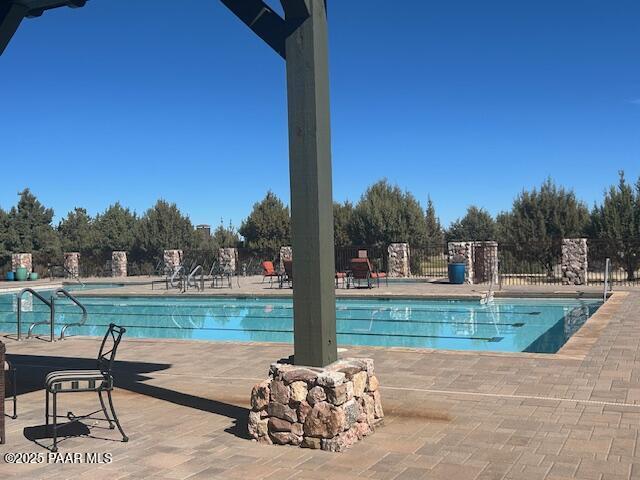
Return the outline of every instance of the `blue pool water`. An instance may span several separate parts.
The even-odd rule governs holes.
[[[586,299],[496,299],[491,305],[482,305],[479,301],[441,300],[338,299],[337,304],[338,344],[464,350],[555,353],[603,302]],[[90,296],[80,298],[90,312],[87,324],[82,327],[72,327],[67,331],[72,334],[101,336],[110,322],[126,326],[129,337],[266,342],[293,342],[291,299],[277,298],[148,297],[110,297]],[[16,333],[16,294],[0,295],[0,332]],[[48,319],[48,308],[27,296],[23,303],[23,320],[22,329],[25,333],[31,323]],[[56,299],[56,322],[58,331],[63,324],[78,322],[79,310],[66,299]],[[35,331],[46,335],[48,326],[43,326]]]

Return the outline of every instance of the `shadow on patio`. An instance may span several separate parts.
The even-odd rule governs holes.
[[[248,439],[247,426],[249,410],[244,407],[209,398],[205,398],[145,383],[153,377],[148,374],[168,370],[172,364],[123,361],[115,361],[113,370],[116,387],[134,393],[150,397],[182,406],[227,417],[233,421],[233,426],[224,431],[240,438]],[[14,364],[18,372],[18,396],[37,391],[44,391],[44,382],[47,374],[56,370],[80,370],[96,368],[96,360],[86,358],[10,354],[6,358]],[[83,423],[69,422],[58,435],[68,437],[89,435],[91,429]],[[46,438],[52,438],[43,424],[24,428],[24,434],[27,439],[35,443]],[[43,393],[42,408],[44,417],[44,395]]]

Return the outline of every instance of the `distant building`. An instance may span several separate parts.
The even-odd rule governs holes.
[[[199,234],[204,236],[206,237],[210,237],[211,235],[211,226],[206,224],[196,225],[196,229]]]

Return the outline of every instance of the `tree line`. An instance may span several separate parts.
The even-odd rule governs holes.
[[[514,200],[510,209],[494,217],[484,208],[473,205],[446,229],[441,225],[433,203],[429,197],[424,208],[413,194],[383,179],[368,187],[356,204],[348,201],[334,204],[334,239],[337,247],[356,245],[383,246],[393,242],[407,242],[414,248],[436,248],[448,241],[470,241],[495,240],[504,245],[525,246],[520,254],[550,264],[557,253],[560,238],[585,237],[603,240],[608,249],[602,253],[616,258],[627,271],[635,271],[640,262],[640,179],[631,185],[620,171],[618,184],[610,186],[605,192],[602,201],[590,208],[570,190],[556,184],[549,178],[540,187],[522,191]],[[17,205],[7,211],[0,209],[0,261],[7,263],[11,252],[32,252],[36,262],[42,265],[62,262],[62,252],[75,251],[82,253],[83,263],[94,262],[96,267],[106,262],[114,250],[129,251],[129,259],[148,270],[161,261],[163,250],[174,248],[197,252],[201,256],[215,258],[218,247],[239,245],[258,257],[275,258],[281,246],[290,244],[290,214],[287,205],[270,191],[256,204],[237,230],[231,225],[220,224],[210,236],[199,234],[189,218],[175,204],[160,200],[140,216],[118,203],[92,218],[84,208],[76,208],[57,224],[53,225],[54,212],[40,203],[27,188],[20,195]]]

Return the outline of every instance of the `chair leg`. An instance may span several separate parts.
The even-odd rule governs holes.
[[[13,404],[13,414],[12,418],[17,420],[17,373],[15,368],[13,368],[12,378],[12,382]]]
[[[115,426],[108,414],[104,401],[101,390],[98,390],[98,393],[99,399],[103,413],[109,424],[109,429],[113,429],[116,427]]]
[[[128,438],[124,432],[121,426],[115,411],[113,404],[112,396],[112,392],[111,390],[107,390],[108,401],[113,419],[117,427],[123,438],[123,442],[128,442]]]
[[[57,400],[57,396],[55,392],[53,392],[52,395],[53,423],[53,441],[52,452],[57,452]]]
[[[45,389],[46,398],[45,399],[45,420],[46,430],[48,433],[49,429],[49,390]]]

